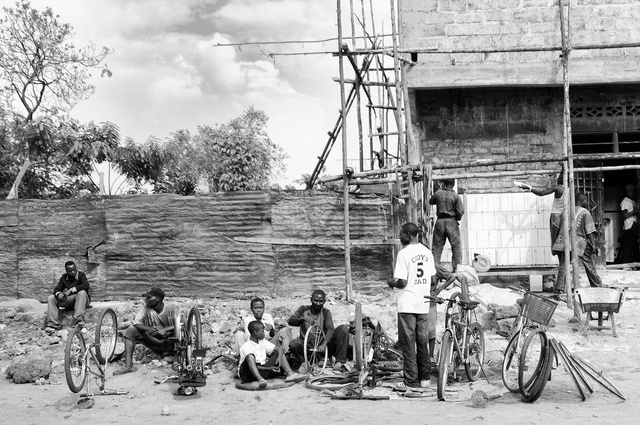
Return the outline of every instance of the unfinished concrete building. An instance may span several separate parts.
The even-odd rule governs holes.
[[[559,0],[433,0],[419,1],[403,0],[398,2],[400,48],[415,64],[403,68],[410,104],[410,124],[417,144],[416,149],[409,148],[408,163],[471,163],[480,159],[520,159],[524,162],[474,168],[473,172],[484,173],[513,170],[560,169],[558,161],[528,162],[544,159],[563,158],[563,140],[565,101],[563,94],[563,29],[569,43],[570,123],[576,189],[588,193],[603,250],[599,263],[613,262],[622,230],[620,207],[625,183],[640,186],[637,165],[640,149],[640,2],[629,0],[578,0],[559,8]],[[457,186],[464,195],[467,212],[462,224],[464,255],[469,262],[475,252],[487,255],[495,266],[548,266],[558,263],[549,250],[548,218],[552,197],[539,198],[514,186],[513,177],[461,178]],[[527,182],[537,187],[547,186],[555,180],[554,174],[529,175]]]

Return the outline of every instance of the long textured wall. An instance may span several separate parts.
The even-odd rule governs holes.
[[[462,50],[516,49],[561,46],[560,14],[557,0],[400,0],[402,47],[412,49],[423,48],[442,50]],[[563,84],[562,67],[559,50],[552,51],[446,54],[418,54],[418,65],[410,68],[406,76],[409,88],[421,88],[508,85],[549,85]],[[637,42],[640,38],[640,3],[636,0],[573,0],[570,14],[571,26],[571,45],[576,46],[595,46]],[[622,48],[572,51],[570,72],[572,84],[640,82],[640,48]]]
[[[22,200],[0,202],[0,290],[3,295],[44,300],[63,271],[64,262],[72,258],[89,277],[93,298],[98,300],[136,297],[151,285],[158,284],[173,296],[203,296],[230,297],[245,293],[272,295],[305,294],[317,287],[329,290],[345,289],[344,252],[340,246],[278,245],[239,242],[233,238],[312,239],[317,238],[341,240],[344,232],[342,194],[295,192],[239,192],[190,197],[167,195],[139,195],[58,201]],[[388,199],[369,196],[350,198],[350,234],[352,240],[394,238],[391,211]],[[352,272],[354,289],[364,293],[377,291],[392,273],[392,245],[368,245],[352,247]]]

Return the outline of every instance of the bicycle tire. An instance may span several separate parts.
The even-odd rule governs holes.
[[[97,324],[95,332],[96,354],[97,359],[101,364],[105,364],[113,359],[117,343],[118,326],[116,312],[112,309],[107,307],[101,314]]]
[[[516,331],[512,336],[507,345],[504,356],[502,367],[502,379],[505,386],[509,391],[515,393],[519,391],[517,376],[519,365],[519,351],[517,346],[521,331]]]
[[[87,364],[88,358],[86,354],[87,347],[83,336],[81,332],[81,328],[76,327],[68,337],[65,345],[64,358],[65,377],[69,388],[73,393],[79,393],[85,385],[87,374]]]
[[[542,371],[545,363],[547,351],[546,346],[548,342],[545,331],[537,330],[529,333],[525,339],[520,356],[518,368],[518,380],[519,390],[522,395],[526,397],[530,395],[529,393],[532,385]]]
[[[376,366],[376,369],[380,371],[398,372],[403,370],[403,356],[401,352],[395,349],[388,347],[377,350],[376,360],[373,362]]]
[[[456,302],[462,299],[462,294],[459,292],[454,292],[450,297],[447,306],[445,314],[445,321],[444,325],[445,329],[452,327],[451,319],[457,314],[458,320],[462,319],[464,312],[461,306]]]
[[[193,366],[193,350],[200,350],[202,347],[202,329],[200,312],[196,306],[193,306],[189,312],[186,328],[187,340],[185,358],[187,367]]]
[[[532,385],[528,396],[523,395],[523,401],[531,403],[535,402],[541,395],[547,383],[550,379],[552,369],[552,365],[555,355],[555,351],[551,343],[547,340],[545,357],[545,361],[540,375]]]
[[[622,400],[626,400],[626,396],[622,392],[602,374],[602,371],[598,371],[593,365],[586,360],[576,355],[572,355],[577,364],[589,377],[609,391],[613,394],[622,399]]]
[[[351,376],[338,375],[334,376],[319,376],[308,379],[305,384],[308,388],[321,391],[326,390],[330,390],[332,391],[339,390],[350,384],[357,382],[357,376]]]
[[[440,352],[439,365],[438,372],[437,393],[438,400],[444,401],[444,396],[447,384],[448,376],[453,363],[453,336],[450,329],[446,329],[442,337]]]
[[[366,366],[366,361],[363,357],[364,353],[363,344],[362,314],[361,307],[361,303],[357,301],[355,309],[355,342],[354,340],[355,350],[354,360],[355,362],[356,370],[361,371]]]
[[[464,348],[464,353],[466,361],[464,363],[466,375],[470,381],[474,381],[478,380],[482,372],[483,368],[485,352],[484,332],[480,324],[476,322],[472,322],[467,329],[467,342]]]
[[[307,370],[313,377],[323,373],[327,363],[328,357],[328,349],[326,349],[321,353],[317,351],[318,346],[324,342],[326,337],[325,333],[319,325],[314,324],[308,328],[304,338],[304,358]]]

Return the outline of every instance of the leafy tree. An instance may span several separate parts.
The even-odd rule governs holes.
[[[282,148],[272,142],[266,132],[266,125],[268,118],[263,111],[250,107],[239,117],[231,120],[228,123],[214,127],[205,126],[199,127],[195,143],[201,147],[203,153],[202,170],[211,191],[233,191],[256,190],[268,188],[272,179],[285,170],[284,161],[287,157]]]
[[[146,182],[152,185],[155,193],[175,193],[183,195],[193,195],[199,185],[206,184],[210,191],[238,191],[266,189],[277,175],[284,170],[285,155],[282,148],[272,142],[266,132],[267,115],[263,112],[250,107],[239,117],[231,120],[226,124],[213,126],[199,126],[197,133],[193,136],[186,130],[176,131],[164,144],[155,138],[151,138],[143,145],[135,145],[132,141],[117,150],[116,167],[139,186]]]
[[[83,48],[76,48],[71,41],[73,34],[70,24],[61,23],[50,8],[40,11],[32,8],[29,1],[17,1],[14,8],[3,8],[4,12],[0,22],[0,87],[3,97],[8,97],[10,104],[20,104],[25,115],[14,113],[11,119],[3,118],[6,137],[2,146],[12,155],[12,160],[22,163],[8,198],[16,197],[23,177],[32,185],[24,194],[30,196],[45,195],[57,186],[57,196],[64,196],[64,192],[53,177],[67,173],[71,176],[77,176],[88,169],[87,164],[92,160],[102,161],[108,157],[118,128],[111,123],[81,125],[59,115],[70,110],[78,101],[88,98],[95,88],[87,82],[91,69],[100,69],[102,75],[111,76],[111,72],[102,62],[111,51],[103,47],[99,52],[93,44]],[[27,173],[34,160],[36,169]]]

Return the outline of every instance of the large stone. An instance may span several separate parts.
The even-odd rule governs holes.
[[[489,309],[495,313],[495,319],[498,320],[509,318],[512,318],[517,316],[519,312],[519,305],[515,304],[511,306],[506,306],[493,304],[489,304]]]
[[[40,378],[48,379],[51,373],[52,358],[51,354],[37,353],[15,358],[6,371],[7,378],[12,379],[14,383],[26,383],[35,382]]]

